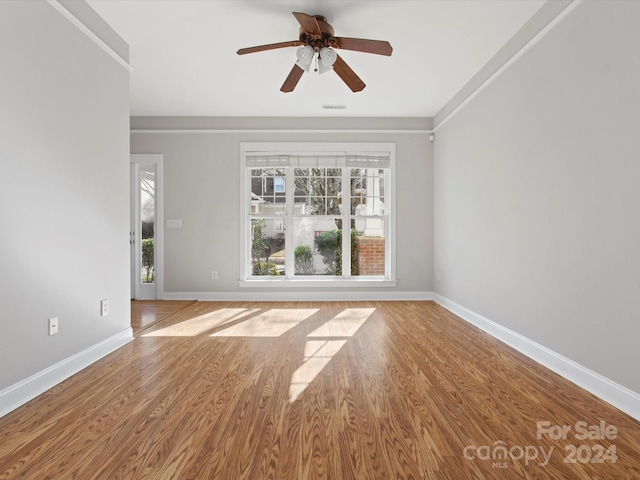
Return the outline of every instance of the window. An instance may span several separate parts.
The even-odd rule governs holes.
[[[274,192],[277,193],[284,193],[285,191],[285,179],[282,177],[275,177],[274,180]]]
[[[394,261],[393,174],[395,144],[246,144],[242,145],[243,176],[242,203],[242,234],[243,258],[241,282],[280,284],[289,283],[334,285],[341,282],[388,285],[394,281]]]

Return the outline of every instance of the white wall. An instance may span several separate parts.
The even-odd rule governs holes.
[[[0,411],[9,407],[3,403],[7,389],[114,336],[130,330],[128,242],[128,207],[129,119],[128,72],[51,5],[46,2],[23,2],[1,1],[0,6],[0,190],[1,245],[0,252]],[[48,337],[48,317],[59,316],[59,335]],[[100,318],[100,299],[110,300],[110,315]],[[91,16],[91,11],[78,4],[84,15]]]
[[[203,119],[133,118],[132,122],[131,153],[162,153],[164,157],[164,219],[182,219],[183,229],[165,229],[164,275],[165,289],[173,299],[177,296],[207,298],[224,298],[253,297],[266,291],[239,287],[240,243],[240,142],[395,142],[397,171],[397,287],[384,291],[391,295],[395,292],[416,292],[423,295],[432,290],[432,242],[431,221],[432,150],[423,120],[388,119]],[[215,126],[214,131],[207,133],[141,133],[136,131],[152,128],[205,128]],[[328,133],[321,131],[332,127],[353,130],[368,128],[372,132]],[[295,288],[301,300],[308,299],[310,290]],[[304,130],[318,128],[317,132],[291,132],[290,126]],[[367,289],[358,288],[356,292],[382,292],[379,288]],[[218,271],[218,280],[211,280],[212,270]],[[260,134],[259,129],[280,130]],[[345,288],[333,291],[345,293]],[[408,131],[411,126],[417,131]]]
[[[640,76],[640,2],[583,2],[457,113],[437,130],[434,151],[434,279],[437,293],[635,391],[640,393],[640,347],[640,158],[637,138]]]

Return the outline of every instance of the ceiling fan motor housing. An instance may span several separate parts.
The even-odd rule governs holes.
[[[321,37],[311,32],[308,32],[301,26],[299,37],[300,41],[313,47],[316,52],[323,48],[328,47],[335,47],[337,43],[335,37],[335,33],[333,28],[327,21],[326,17],[319,15],[314,15],[321,33]]]

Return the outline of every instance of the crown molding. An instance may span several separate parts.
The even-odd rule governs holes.
[[[89,11],[85,12],[84,16],[79,14],[79,7],[85,5],[97,18],[97,14],[87,5],[83,2],[75,2],[67,5],[68,1],[64,4],[58,0],[47,0],[47,3],[60,13],[91,40],[115,60],[120,65],[130,72],[133,70],[128,60],[128,51],[119,53],[96,33],[88,20]],[[69,7],[73,7],[75,10],[73,13]],[[117,35],[114,31],[111,35]],[[121,44],[119,51],[123,48]],[[98,17],[101,23],[102,19]],[[122,41],[125,46],[127,44]]]
[[[435,132],[440,128],[476,96],[504,72],[512,64],[541,39],[576,8],[584,0],[548,0],[529,21],[525,23],[507,43],[447,102],[433,118]]]

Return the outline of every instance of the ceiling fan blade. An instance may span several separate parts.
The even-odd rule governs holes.
[[[382,55],[391,56],[393,49],[389,42],[385,41],[373,40],[354,38],[336,37],[337,46],[342,49],[350,50]]]
[[[285,80],[280,90],[285,93],[292,92],[295,88],[298,82],[302,76],[305,71],[296,64],[295,64]]]
[[[338,55],[333,67],[334,70],[338,75],[347,85],[353,92],[358,92],[364,89],[366,85],[344,61],[339,55]]]
[[[322,36],[322,32],[317,21],[315,17],[304,13],[297,12],[293,12],[294,17],[296,18],[305,32],[314,36],[320,37]]]
[[[303,45],[303,43],[298,40],[290,41],[276,43],[239,49],[237,52],[238,55],[242,55],[250,53],[254,53],[264,51],[276,49],[288,47],[293,47]]]

